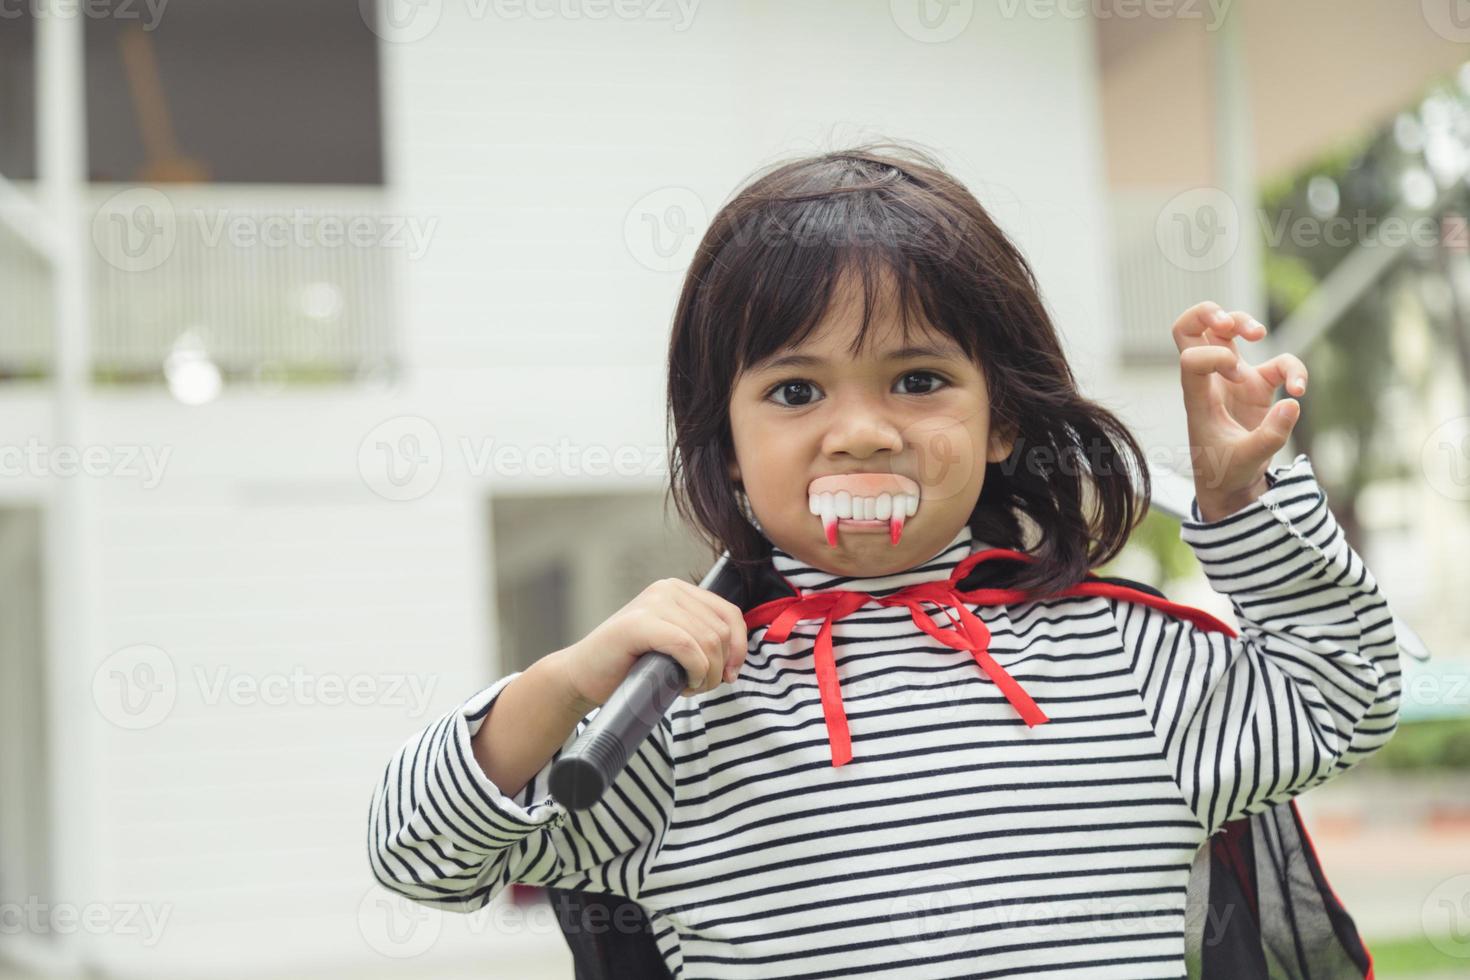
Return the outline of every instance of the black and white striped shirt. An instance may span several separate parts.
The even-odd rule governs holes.
[[[1184,976],[1186,886],[1196,849],[1227,821],[1267,809],[1342,772],[1382,746],[1396,729],[1401,673],[1390,609],[1360,557],[1348,546],[1305,455],[1299,455],[1256,503],[1206,524],[1197,509],[1181,530],[1215,589],[1231,598],[1241,635],[1207,631],[1146,604],[1094,595],[970,608],[991,631],[990,652],[1046,712],[1049,722],[1029,728],[966,652],[944,646],[915,627],[906,609],[869,604],[835,624],[834,647],[854,751],[852,762],[834,768],[811,662],[818,621],[801,622],[784,644],[766,643],[756,628],[739,681],[676,703],[595,808],[568,813],[548,793],[549,764],[512,800],[483,775],[469,745],[507,676],[410,739],[389,763],[370,807],[372,869],[383,886],[417,901],[460,912],[477,911],[512,881],[620,893],[647,908],[671,973],[682,978],[951,978],[955,977],[1176,978]],[[942,579],[979,545],[965,528],[931,561],[892,577],[835,580],[777,550],[776,568],[802,589],[848,588],[879,594],[919,581]]]

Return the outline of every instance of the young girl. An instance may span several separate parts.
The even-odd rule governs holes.
[[[1195,852],[1229,821],[1266,810],[1354,766],[1396,730],[1400,674],[1391,614],[1372,576],[1344,539],[1306,457],[1269,469],[1299,415],[1294,399],[1272,404],[1277,386],[1302,396],[1308,373],[1290,353],[1250,366],[1234,345],[1265,336],[1256,320],[1200,302],[1174,324],[1197,495],[1181,533],[1240,620],[1239,636],[1196,609],[1072,588],[1120,550],[1147,507],[1147,466],[1125,426],[1079,393],[1026,261],[974,198],[925,154],[883,144],[783,163],[754,179],[717,214],[689,270],[674,321],[668,368],[675,498],[681,514],[744,573],[747,609],[678,579],[657,581],[577,643],[495,683],[409,740],[388,765],[371,805],[371,867],[385,888],[444,909],[477,911],[512,881],[627,896],[648,911],[664,963],[676,978],[959,977],[1176,978],[1184,975],[1186,886]],[[691,683],[594,808],[569,813],[549,797],[548,770],[647,650],[676,657]],[[990,562],[1012,559],[1005,588],[961,596]]]

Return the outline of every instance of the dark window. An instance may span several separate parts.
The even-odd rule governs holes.
[[[27,4],[0,5],[0,173],[9,179],[33,180],[36,174],[35,61],[35,26]]]
[[[377,38],[363,21],[359,4],[348,0],[202,0],[157,4],[128,0],[111,5],[112,16],[86,18],[87,122],[90,179],[122,182],[187,180],[260,183],[382,184],[383,178]]]

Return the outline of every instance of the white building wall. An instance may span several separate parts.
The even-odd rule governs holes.
[[[526,494],[663,484],[663,353],[680,271],[649,269],[650,243],[624,233],[631,212],[672,202],[711,214],[744,174],[778,157],[886,135],[935,147],[1019,242],[1034,266],[1085,383],[1107,369],[1113,326],[1090,22],[1005,15],[979,3],[959,36],[939,44],[916,41],[897,26],[886,0],[699,4],[687,30],[659,20],[506,19],[469,0],[443,0],[434,30],[414,41],[383,44],[391,206],[405,215],[438,219],[427,252],[402,263],[407,380],[393,389],[303,391],[272,397],[226,390],[214,404],[189,408],[153,391],[99,396],[89,426],[97,443],[169,450],[165,480],[152,490],[121,475],[99,481],[99,666],[136,667],[121,651],[143,643],[165,652],[175,671],[173,709],[147,729],[127,730],[106,715],[55,721],[89,728],[98,843],[91,892],[105,900],[137,900],[169,915],[158,943],[115,933],[88,940],[105,966],[152,977],[239,973],[442,975],[454,963],[473,964],[479,976],[532,976],[497,959],[538,949],[565,974],[563,943],[555,928],[510,928],[443,915],[426,924],[434,941],[410,960],[382,954],[366,854],[366,809],[378,773],[409,734],[497,676],[486,498],[499,488]],[[527,479],[473,471],[463,446],[634,447],[655,464],[633,479],[563,473]],[[408,501],[385,500],[382,466],[358,455],[371,431],[394,447],[404,435],[427,435],[404,415],[427,419],[436,434],[417,443],[443,469],[434,487]],[[365,676],[380,687],[374,706],[331,705],[298,694],[274,705],[246,692],[207,701],[220,676],[258,685],[299,669],[317,685],[328,675]],[[419,714],[389,701],[389,673],[432,686]],[[0,410],[0,439],[15,445],[44,425]]]

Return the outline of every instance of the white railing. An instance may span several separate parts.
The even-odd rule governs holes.
[[[395,362],[395,287],[403,263],[420,258],[429,244],[423,223],[388,212],[381,189],[316,186],[94,184],[89,187],[88,218],[92,375],[101,382],[152,382],[161,378],[164,361],[183,339],[201,349],[227,378],[346,380],[386,370]],[[0,379],[20,373],[46,375],[51,370],[53,325],[47,262],[20,236],[0,227]]]
[[[1179,355],[1167,329],[1182,310],[1202,300],[1216,298],[1225,301],[1233,289],[1224,258],[1216,265],[1210,255],[1201,256],[1200,249],[1212,230],[1189,226],[1189,222],[1199,220],[1200,207],[1184,211],[1170,205],[1178,193],[1177,189],[1114,189],[1109,195],[1116,280],[1118,285],[1121,358],[1124,366],[1174,362]]]
[[[17,378],[36,378],[49,374],[54,353],[51,266],[49,258],[37,250],[34,244],[8,224],[0,223],[0,382]]]

